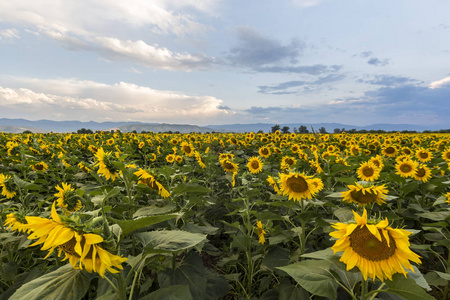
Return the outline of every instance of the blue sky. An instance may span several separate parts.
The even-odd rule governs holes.
[[[0,1],[0,118],[11,118],[94,121],[134,121],[158,123],[209,125],[240,123],[306,123],[337,122],[353,125],[368,125],[377,123],[430,124],[450,128],[450,1],[442,0],[281,0],[277,1],[261,0],[159,0],[39,1]]]

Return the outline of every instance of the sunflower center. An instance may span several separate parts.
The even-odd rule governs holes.
[[[184,146],[183,149],[186,154],[190,154],[192,150],[190,147],[191,146]]]
[[[254,169],[258,169],[259,167],[260,166],[258,161],[257,160],[253,160],[251,163],[251,168]]]
[[[382,239],[379,241],[369,230],[366,225],[362,227],[358,226],[350,235],[350,244],[353,250],[360,256],[368,260],[373,261],[381,261],[387,259],[395,254],[396,246],[395,241],[388,233],[390,242],[389,247],[385,238],[380,229],[378,229]]]
[[[403,164],[400,166],[400,170],[404,173],[408,173],[412,171],[412,167],[408,164]]]
[[[385,150],[385,151],[387,154],[391,154],[395,153],[395,149],[392,147],[387,147]]]
[[[376,195],[371,193],[368,191],[367,190],[364,194],[362,191],[352,191],[351,194],[352,199],[359,203],[363,203],[364,204],[369,203],[376,202],[377,198],[377,196]]]
[[[285,161],[285,163],[289,165],[293,165],[294,161],[290,158],[287,158]]]
[[[374,175],[374,169],[370,167],[365,167],[362,169],[362,173],[365,175],[363,176],[370,177]]]
[[[420,158],[424,159],[428,158],[428,153],[424,152],[420,152],[419,154]]]
[[[297,193],[302,193],[308,190],[308,184],[304,178],[300,177],[291,177],[286,180],[286,182],[288,187],[293,191]]]
[[[234,168],[232,164],[229,162],[227,161],[223,163],[223,165],[224,169],[229,170],[233,170]]]
[[[261,148],[261,154],[264,155],[268,155],[269,153],[268,149],[267,148],[263,148],[262,150]]]
[[[77,242],[75,237],[72,238],[72,239],[65,243],[59,246],[64,252],[75,257],[80,258],[80,254],[76,253],[75,249],[74,249]],[[82,240],[82,247],[83,245],[84,244]]]
[[[43,164],[38,164],[34,165],[35,170],[42,171],[44,168]]]
[[[416,172],[416,176],[419,177],[424,177],[426,174],[426,172],[424,168],[419,168]]]

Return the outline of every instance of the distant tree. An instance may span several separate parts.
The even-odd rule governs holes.
[[[261,134],[264,133],[263,130],[259,130],[258,129],[257,134]]]
[[[287,126],[283,126],[281,129],[281,131],[283,134],[290,133],[289,130],[290,128]]]
[[[336,134],[342,133],[341,132],[341,130],[339,128],[335,128],[333,132]]]
[[[308,133],[309,133],[309,131],[306,126],[302,125],[298,128],[298,132],[303,134]]]
[[[319,133],[326,134],[327,132],[325,127],[320,127],[319,129]]]
[[[280,125],[277,124],[271,127],[271,132],[274,133],[278,130],[280,130],[281,126],[280,128]]]
[[[295,127],[294,126],[293,131],[294,133],[298,133],[298,129]]]
[[[32,131],[28,130],[26,130],[22,132],[24,133],[22,134],[32,134]]]
[[[82,129],[77,130],[77,133],[80,134],[91,134],[94,132],[90,129],[80,128]]]

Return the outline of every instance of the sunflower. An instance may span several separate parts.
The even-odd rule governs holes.
[[[170,193],[166,190],[162,184],[157,181],[154,177],[145,170],[144,169],[140,169],[137,171],[133,173],[137,176],[138,176],[139,182],[137,183],[141,183],[148,186],[149,188],[158,192],[161,197],[165,198],[170,197]]]
[[[356,185],[347,185],[349,191],[341,192],[344,202],[355,203],[362,206],[373,203],[377,203],[379,205],[386,203],[384,200],[388,191],[384,185],[379,186],[367,185],[361,185],[357,182]]]
[[[35,164],[34,164],[31,166],[34,171],[39,171],[44,172],[48,169],[48,165],[44,162],[40,162]]]
[[[420,164],[417,168],[415,173],[414,174],[414,179],[419,180],[423,182],[427,182],[431,177],[431,171],[426,165],[422,164]]]
[[[433,157],[432,152],[427,149],[420,147],[422,148],[418,148],[415,153],[415,157],[421,162],[429,162]]]
[[[176,162],[181,164],[183,161],[183,157],[178,155],[175,157],[175,160]]]
[[[99,167],[97,173],[103,175],[107,180],[111,178],[113,182],[116,178],[120,177],[119,176],[119,172],[120,173],[118,169],[113,163],[113,161],[112,152],[104,152],[103,148],[99,148],[95,156],[96,157],[98,161],[98,162],[94,165]]]
[[[442,153],[442,158],[448,162],[450,162],[450,148],[446,148]]]
[[[315,194],[315,187],[310,181],[312,176],[308,176],[302,173],[293,173],[287,174],[281,173],[279,174],[280,178],[278,184],[280,185],[280,189],[283,195],[284,196],[289,196],[288,200],[292,199],[295,201],[299,201],[303,199],[311,199]]]
[[[263,146],[265,147],[261,147],[258,152],[259,152],[259,155],[265,158],[267,158],[271,155],[271,151],[270,148]]]
[[[387,146],[382,149],[382,154],[385,156],[391,157],[395,157],[396,156],[398,151],[395,147],[391,146]]]
[[[170,154],[165,157],[167,158],[165,158],[168,163],[173,163],[175,161],[176,155],[174,154]]]
[[[293,166],[297,163],[297,160],[293,157],[284,156],[281,161],[281,169],[288,169]]]
[[[77,163],[79,164],[77,165],[83,172],[88,173],[92,171],[87,165],[87,164],[83,162],[79,162],[81,163]]]
[[[347,271],[356,266],[361,272],[365,280],[379,278],[382,282],[386,279],[392,280],[392,275],[396,273],[403,273],[406,278],[407,271],[404,269],[414,270],[409,262],[421,263],[420,257],[409,249],[410,244],[408,236],[412,233],[403,229],[394,229],[388,226],[388,219],[377,222],[367,221],[367,211],[364,209],[362,216],[354,212],[355,223],[335,223],[331,226],[337,230],[330,233],[330,236],[338,239],[332,247],[334,253],[343,251],[340,261],[344,262],[347,266]]]
[[[272,186],[275,191],[278,195],[282,195],[282,193],[279,187],[277,182],[272,176],[268,176],[268,178],[266,179],[270,186]]]
[[[206,169],[206,165],[203,162],[200,154],[197,150],[196,152],[195,150],[194,155],[200,167],[204,169],[205,167]]]
[[[363,162],[365,163],[361,163],[361,164],[357,171],[358,178],[365,181],[373,181],[378,179],[380,175],[381,169],[378,168],[374,163],[368,162]]]
[[[39,239],[34,243],[29,246],[42,245],[41,250],[48,250],[47,258],[57,247],[59,250],[58,257],[64,252],[65,256],[64,260],[68,259],[74,269],[84,269],[90,273],[97,272],[100,276],[104,277],[106,270],[115,273],[120,272],[116,268],[122,270],[121,263],[128,259],[110,253],[99,246],[103,239],[100,235],[86,232],[74,225],[74,221],[59,216],[56,211],[56,202],[54,202],[51,211],[51,219],[29,216],[25,217],[27,222],[23,227],[30,232],[28,239]]]
[[[247,166],[249,170],[252,174],[257,174],[262,171],[263,164],[261,160],[261,158],[257,157],[254,156],[254,157],[249,158],[247,165]]]
[[[182,142],[180,146],[181,146],[181,149],[186,156],[190,157],[194,154],[194,150],[192,145],[188,143],[184,142]]]
[[[141,149],[145,146],[145,142],[141,141],[140,143],[139,141],[138,148]]]
[[[396,164],[396,170],[397,170],[396,174],[400,175],[401,177],[405,177],[405,178],[409,177],[413,177],[415,174],[417,169],[418,163],[412,160],[408,159],[405,160]]]
[[[16,189],[15,184],[13,178],[9,175],[0,174],[0,185],[2,188],[2,195],[9,199],[13,198],[16,194]]]
[[[5,228],[7,225],[7,229],[10,229],[14,231],[23,232],[27,232],[27,227],[26,229],[27,222],[24,216],[17,212],[15,212],[7,215],[4,224]]]
[[[82,208],[82,204],[79,197],[78,196],[75,192],[75,191],[71,186],[71,184],[67,184],[63,182],[60,187],[56,186],[58,193],[54,194],[54,196],[58,197],[56,201],[58,206],[62,208],[67,210],[68,212],[72,212],[80,210]]]
[[[369,162],[373,163],[376,167],[380,169],[380,170],[383,169],[384,166],[383,159],[380,155],[376,155],[375,157],[371,157],[369,160]]]
[[[323,181],[319,178],[310,178],[309,182],[312,191],[311,192],[312,194],[316,194],[322,190],[324,186]]]
[[[265,238],[264,234],[266,234],[266,232],[263,228],[262,222],[260,221],[258,221],[255,228],[256,229],[260,244],[264,244],[265,242]]]
[[[233,173],[238,171],[238,165],[234,163],[227,159],[220,161],[222,167],[226,172]]]
[[[446,202],[450,204],[450,192],[449,192],[448,193],[447,192],[445,196],[446,198]]]

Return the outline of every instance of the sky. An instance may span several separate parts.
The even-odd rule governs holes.
[[[204,125],[267,123],[273,124],[334,122],[361,126],[380,123],[421,125],[428,124],[450,129],[450,0],[206,0],[100,0],[96,1],[0,0],[0,118],[21,118],[32,120],[120,121]]]

